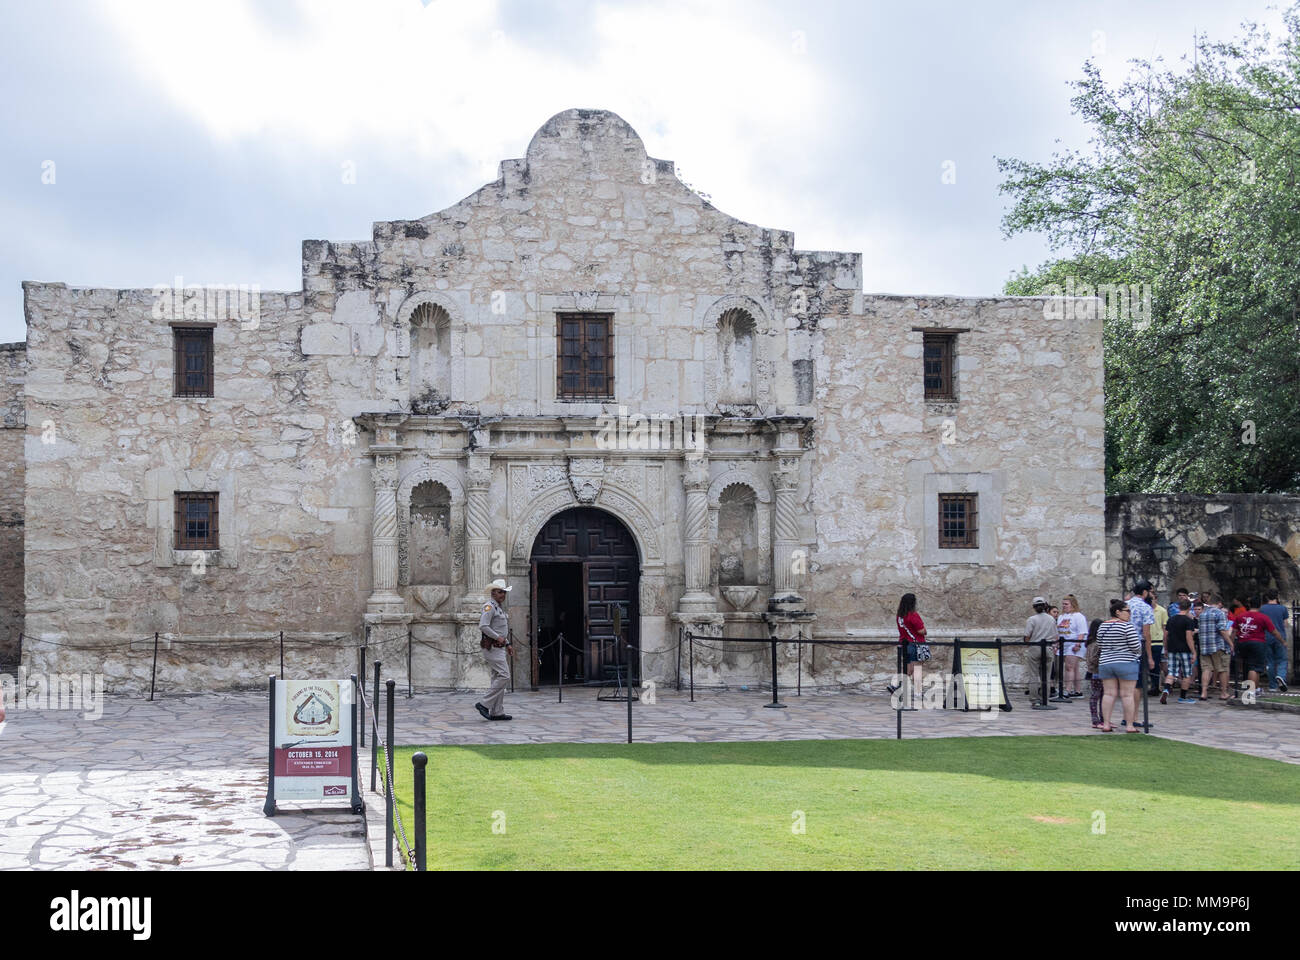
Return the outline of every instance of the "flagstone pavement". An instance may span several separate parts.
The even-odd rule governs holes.
[[[261,813],[266,791],[266,693],[252,692],[164,697],[151,703],[138,698],[106,697],[100,719],[86,719],[80,711],[12,709],[0,733],[0,869],[370,869],[362,819],[343,808],[286,811],[271,819]],[[771,692],[699,691],[693,704],[684,692],[659,689],[653,703],[633,703],[634,736],[637,741],[700,741],[895,737],[897,715],[885,695],[846,692],[782,695],[787,709],[766,709]],[[437,692],[398,696],[393,706],[398,744],[625,742],[627,703],[597,702],[592,688],[567,688],[561,704],[552,690],[507,695],[512,722],[486,722],[475,712],[473,694]],[[1300,727],[1294,714],[1212,703],[1162,706],[1151,700],[1152,735],[1300,764]],[[1075,701],[1052,711],[1036,711],[1013,693],[1014,711],[981,714],[929,709],[904,713],[905,738],[1058,734],[1124,736],[1091,731],[1086,701]],[[361,753],[362,780],[368,781],[369,749]],[[382,800],[366,792],[368,805],[382,807]]]

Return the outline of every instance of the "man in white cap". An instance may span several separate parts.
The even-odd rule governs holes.
[[[496,579],[489,586],[490,600],[483,605],[480,619],[481,645],[491,673],[491,686],[482,701],[475,704],[476,708],[485,719],[496,721],[509,721],[513,717],[503,713],[504,698],[509,680],[507,657],[509,649],[509,636],[508,617],[503,606],[508,591],[512,589],[504,580]]]
[[[1025,641],[1032,644],[1038,644],[1042,641],[1048,641],[1045,654],[1041,645],[1027,647],[1029,666],[1031,670],[1031,683],[1038,682],[1041,688],[1041,677],[1047,676],[1058,639],[1058,633],[1056,621],[1049,612],[1050,606],[1043,596],[1036,596],[1032,602],[1035,614],[1027,619]],[[1047,689],[1041,689],[1040,702],[1046,703],[1048,694]]]

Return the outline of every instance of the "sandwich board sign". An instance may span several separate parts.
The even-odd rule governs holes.
[[[270,735],[268,765],[268,793],[263,813],[274,817],[277,801],[307,802],[346,800],[356,814],[362,811],[355,746],[356,708],[352,680],[283,680],[272,677],[270,681]]]
[[[963,710],[977,709],[990,710],[995,707],[1003,711],[1010,711],[1012,707],[1006,694],[1001,655],[1001,641],[971,641],[958,638],[954,640],[954,654],[953,671],[961,684],[960,696]]]

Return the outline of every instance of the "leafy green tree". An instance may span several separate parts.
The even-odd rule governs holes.
[[[1015,199],[1003,222],[1004,233],[1044,232],[1058,258],[1012,277],[1004,289],[1014,295],[1054,293],[1053,285],[1138,284],[1151,291],[1150,313],[1118,299],[1105,319],[1107,492],[1268,492],[1300,489],[1300,3],[1284,13],[1285,35],[1278,40],[1251,23],[1233,43],[1198,41],[1195,62],[1174,70],[1141,60],[1120,86],[1109,89],[1089,61],[1071,102],[1093,131],[1088,150],[1057,152],[1047,164],[999,158],[1003,191]]]

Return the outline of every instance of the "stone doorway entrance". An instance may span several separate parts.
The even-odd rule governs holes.
[[[638,590],[640,559],[634,538],[619,519],[597,508],[572,508],[553,516],[536,536],[531,555],[530,592],[530,627],[533,649],[539,651],[532,664],[532,685],[557,682],[561,666],[565,669],[566,683],[579,676],[588,684],[600,684],[614,666],[628,662],[628,646],[638,646]],[[556,647],[542,651],[562,630],[567,641],[565,662],[561,663]],[[632,678],[639,681],[639,657],[632,656]]]

